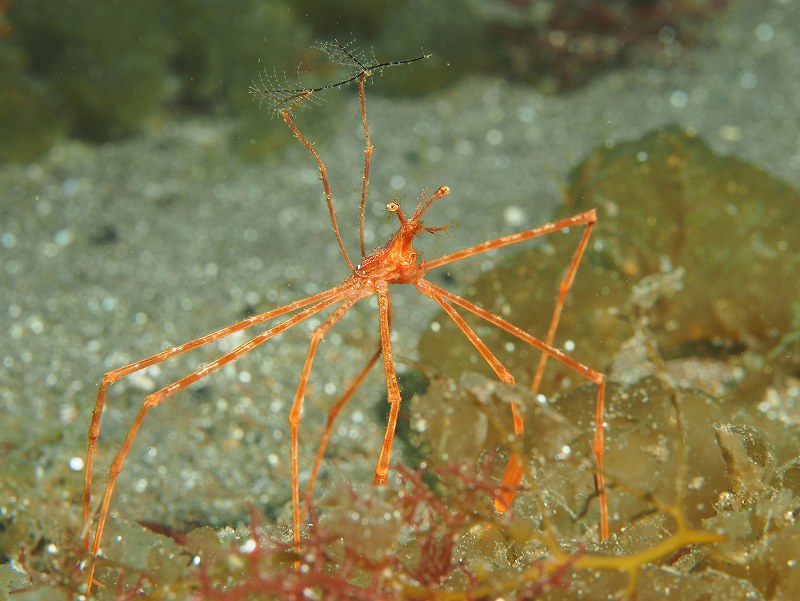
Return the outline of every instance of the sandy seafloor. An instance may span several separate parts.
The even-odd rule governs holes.
[[[0,472],[2,480],[36,482],[79,513],[87,430],[98,383],[106,371],[232,323],[252,311],[261,312],[335,285],[348,274],[330,228],[315,165],[300,144],[289,144],[278,154],[254,164],[230,151],[228,122],[210,119],[169,120],[135,138],[97,147],[74,141],[63,141],[37,162],[0,168],[0,452],[31,458],[30,474]],[[417,245],[427,258],[546,221],[559,201],[559,184],[594,147],[636,138],[666,123],[692,128],[718,152],[737,155],[796,185],[800,185],[800,1],[755,2],[740,0],[717,20],[713,44],[699,45],[668,69],[652,66],[613,71],[572,95],[545,97],[533,90],[490,78],[471,78],[430,97],[402,101],[368,95],[369,120],[375,145],[367,226],[369,248],[382,243],[396,227],[383,208],[394,196],[417,197],[423,187],[451,186],[452,194],[429,211],[428,225],[458,224],[448,235],[423,237]],[[114,505],[115,515],[151,522],[241,524],[253,503],[289,526],[288,412],[307,346],[309,327],[299,327],[152,412],[125,469]],[[367,302],[339,325],[321,347],[305,412],[306,432],[314,432],[324,418],[329,393],[341,391],[343,375],[355,374],[377,342],[376,303]],[[357,256],[357,207],[363,149],[356,96],[336,108],[334,134],[316,145],[329,170],[347,250]],[[110,454],[148,392],[245,340],[237,335],[232,342],[129,378],[113,386],[103,424],[98,482],[103,480]],[[381,401],[382,379],[378,370],[340,422],[331,450],[344,477],[370,479],[383,430],[374,406]],[[413,360],[415,343],[436,307],[410,290],[394,294],[394,340],[398,357]],[[456,292],[492,261],[490,257],[453,266],[446,284]],[[20,487],[3,510],[19,511],[30,491]],[[304,435],[303,467],[307,470],[315,441]]]

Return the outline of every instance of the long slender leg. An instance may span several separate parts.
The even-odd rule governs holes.
[[[359,230],[360,250],[362,258],[366,255],[365,248],[364,234],[365,218],[365,211],[368,187],[371,158],[374,148],[371,142],[367,120],[364,87],[366,79],[370,73],[364,70],[358,78],[358,86],[362,123],[365,139],[365,156],[363,173],[359,223]]]
[[[335,420],[354,394],[363,383],[369,373],[377,362],[381,352],[380,345],[362,370],[342,395],[329,410],[327,421],[317,452],[305,496],[305,505],[300,521],[303,522],[305,518],[305,513],[308,509],[308,503],[313,497],[313,492],[319,470]]]
[[[334,296],[342,288],[336,287],[323,292],[291,303],[265,313],[249,317],[237,323],[181,345],[168,349],[144,359],[119,368],[105,374],[101,382],[88,434],[88,444],[84,490],[84,504],[83,511],[85,528],[84,545],[88,551],[91,508],[91,486],[97,441],[100,435],[100,423],[108,389],[110,385],[129,375],[182,354],[219,340],[247,328],[284,315]]]
[[[332,197],[332,193],[327,173],[327,169],[324,163],[309,141],[305,137],[294,122],[288,110],[281,110],[280,115],[293,132],[294,134],[307,149],[317,163],[323,185],[327,205],[329,212],[333,230],[342,254],[352,274],[355,271],[352,263],[345,249],[339,230]]]
[[[520,232],[478,244],[444,256],[426,263],[428,271],[459,260],[494,249],[514,244],[579,225],[591,225],[597,221],[596,210],[594,209],[551,223],[546,224]]]
[[[544,343],[552,347],[557,329],[566,298],[574,281],[576,273],[586,248],[595,222],[589,222],[584,231],[566,272],[560,283],[557,298]],[[542,352],[531,386],[531,390],[535,395],[538,391],[549,355]]]
[[[387,388],[387,396],[390,407],[390,413],[373,483],[377,485],[385,484],[389,469],[391,450],[399,412],[401,399],[392,352],[390,336],[391,332],[390,324],[391,318],[391,302],[388,290],[388,285],[384,282],[379,282],[378,287],[379,322],[381,345]]]
[[[437,302],[465,335],[491,367],[501,381],[511,385],[515,384],[514,377],[502,363],[488,348],[474,331],[458,313],[454,310],[452,306],[432,284],[425,280],[419,280],[415,285],[422,293]]]
[[[595,416],[595,428],[593,446],[593,451],[596,459],[597,469],[595,478],[600,510],[600,540],[605,540],[609,536],[607,496],[603,471],[604,431],[603,433],[604,415],[605,376],[601,373],[587,367],[555,348],[545,343],[498,316],[457,295],[426,281],[428,286],[443,297],[453,303],[511,334],[517,338],[547,354],[584,377],[598,386]],[[505,476],[502,482],[503,487],[515,488],[520,482],[506,482]]]
[[[589,237],[597,219],[596,210],[592,210],[561,220],[473,246],[429,262],[427,266],[429,270],[493,249],[521,242],[575,226],[584,225],[585,229],[567,270],[560,284],[558,295],[544,344],[552,346],[566,297],[572,285],[579,265],[588,243]],[[520,483],[523,473],[522,467],[515,455],[512,455],[502,480],[505,489],[513,491]],[[534,393],[538,391],[549,355],[544,352],[540,359],[530,388]],[[602,472],[602,451],[598,457],[598,487],[599,494],[605,494]],[[503,511],[513,499],[513,492],[505,504],[501,501],[496,500],[495,505],[498,511]],[[602,446],[602,428],[599,442],[595,440],[595,447]]]
[[[127,433],[119,450],[113,460],[109,469],[109,475],[100,509],[100,512],[91,549],[92,558],[87,577],[87,587],[90,591],[93,583],[95,564],[94,559],[98,554],[104,529],[108,516],[116,482],[139,430],[147,413],[162,402],[188,386],[250,351],[273,337],[319,312],[344,299],[349,300],[352,296],[352,287],[341,288],[334,296],[321,301],[262,333],[216,360],[205,365],[173,383],[149,395],[145,400],[133,424]]]
[[[298,436],[303,404],[310,374],[318,346],[332,326],[340,320],[344,315],[363,295],[353,293],[320,325],[314,329],[303,368],[300,377],[297,390],[289,416],[289,420],[291,432],[291,462],[292,484],[293,526],[294,541],[299,542],[300,538],[300,506],[299,483],[299,449]]]
[[[456,324],[491,367],[501,381],[511,385],[515,383],[513,376],[507,369],[486,346],[477,334],[441,295],[426,280],[421,280],[416,283],[416,287],[424,294],[436,301]],[[501,484],[501,488],[493,502],[497,511],[502,512],[507,509],[514,497],[516,488],[520,483],[523,472],[522,464],[516,454],[512,453],[508,463]],[[520,436],[524,428],[524,421],[516,403],[511,403],[514,432],[515,436]]]

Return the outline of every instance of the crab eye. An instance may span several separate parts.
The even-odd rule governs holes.
[[[396,202],[391,202],[386,205],[387,210],[391,212],[397,212],[400,208],[399,204]]]

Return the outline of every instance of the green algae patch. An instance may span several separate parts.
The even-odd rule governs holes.
[[[684,271],[674,294],[659,297],[650,324],[661,352],[679,368],[681,357],[704,358],[704,371],[680,374],[685,381],[702,387],[717,382],[714,393],[762,396],[777,369],[797,369],[795,313],[800,285],[800,243],[795,233],[800,231],[800,192],[741,159],[716,155],[703,141],[674,127],[654,132],[638,140],[595,152],[573,174],[560,217],[597,207],[599,220],[562,315],[555,346],[573,348],[568,354],[589,366],[604,372],[634,330],[628,308],[631,287],[648,276]],[[577,243],[577,233],[551,235],[541,246],[525,249],[476,279],[464,295],[535,335],[544,339],[559,281]],[[420,344],[423,363],[444,374],[456,374],[468,368],[491,376],[491,372],[452,322],[443,314],[435,319],[439,327],[425,333]],[[538,353],[489,328],[479,329],[484,341],[501,357],[520,383],[531,380]],[[542,391],[550,395],[584,381],[562,365],[549,365]]]
[[[612,539],[597,545],[598,506],[593,477],[596,467],[592,451],[596,387],[551,358],[538,397],[527,391],[539,355],[511,337],[473,319],[470,323],[523,386],[503,386],[454,324],[442,313],[420,342],[421,361],[433,383],[427,393],[413,400],[411,417],[420,445],[430,448],[429,464],[436,466],[458,458],[475,465],[488,461],[495,478],[499,478],[511,449],[526,460],[526,477],[511,510],[532,523],[539,556],[557,557],[555,544],[545,544],[541,532],[554,532],[561,548],[574,554],[564,588],[541,596],[554,599],[604,599],[615,592],[648,591],[648,598],[695,598],[791,599],[800,579],[797,568],[798,434],[797,308],[800,266],[798,191],[740,159],[718,156],[692,134],[672,127],[594,154],[573,172],[564,208],[555,219],[597,207],[599,219],[566,305],[554,345],[607,376],[604,456]],[[581,232],[556,233],[540,245],[498,262],[466,289],[464,296],[544,339],[557,290]],[[685,528],[725,536],[724,544],[684,549],[667,561],[654,557],[649,566],[633,560],[673,539]],[[618,572],[581,560],[580,549],[588,549],[620,562]],[[525,419],[525,431],[513,437],[511,402],[516,403]],[[455,440],[465,432],[470,444]],[[457,383],[447,377],[461,373]]]

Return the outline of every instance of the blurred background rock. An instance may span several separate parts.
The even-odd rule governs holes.
[[[248,87],[261,68],[294,77],[298,68],[325,76],[326,62],[308,50],[313,39],[357,40],[361,47],[371,47],[381,59],[403,58],[422,49],[435,57],[414,69],[387,72],[383,93],[414,94],[429,92],[474,72],[496,74],[552,92],[565,92],[581,85],[608,67],[633,60],[674,61],[684,47],[694,45],[705,22],[727,7],[727,0],[618,0],[601,2],[589,0],[441,0],[370,0],[290,0],[174,1],[141,0],[135,3],[89,0],[0,0],[0,162],[32,160],[64,135],[100,142],[127,136],[147,125],[156,125],[177,113],[221,113],[234,117],[233,145],[248,155],[261,155],[286,142],[284,136],[271,136],[264,114],[248,95]]]

